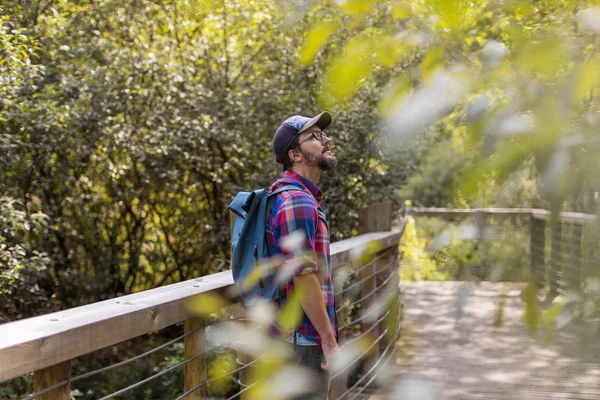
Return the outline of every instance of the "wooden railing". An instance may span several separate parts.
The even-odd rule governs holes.
[[[599,238],[598,219],[595,215],[567,212],[561,212],[555,215],[548,211],[537,209],[506,209],[492,208],[470,209],[428,208],[414,208],[409,210],[410,214],[417,216],[437,217],[447,219],[471,218],[472,224],[478,227],[481,239],[486,240],[486,230],[493,230],[494,226],[489,221],[512,219],[512,227],[528,228],[529,239],[527,244],[530,258],[530,276],[540,284],[548,286],[551,293],[566,293],[570,291],[578,292],[584,290],[585,279],[600,272],[600,255],[597,244]]]
[[[188,303],[199,295],[210,293],[226,293],[233,284],[231,272],[226,271],[138,293],[67,310],[0,325],[0,383],[33,372],[33,391],[25,399],[69,399],[71,390],[82,377],[88,378],[103,370],[72,376],[71,360],[104,348],[184,322],[184,336],[185,360],[177,366],[185,368],[185,387],[181,388],[184,397],[198,399],[204,396],[204,387],[210,383],[207,379],[206,355],[210,350],[204,346],[204,321],[188,309]],[[334,275],[344,267],[346,277],[336,294],[340,325],[344,325],[340,331],[342,342],[369,329],[369,335],[382,336],[383,328],[349,318],[358,303],[363,309],[368,309],[386,284],[397,282],[397,251],[402,232],[383,231],[367,233],[331,244],[331,252]],[[342,398],[354,389],[369,383],[376,372],[384,344],[387,358],[391,355],[398,331],[396,326],[366,357],[363,363],[363,379],[353,388],[348,389],[348,371],[338,374],[333,381],[331,398]],[[371,260],[361,262],[354,259],[357,248],[376,248]],[[363,231],[373,230],[392,223],[389,214],[374,226],[363,227]],[[238,318],[244,313],[243,307],[235,303],[230,311]],[[363,288],[358,294],[344,289],[358,281]],[[380,207],[365,210],[360,216],[366,220],[375,212],[380,213]],[[109,398],[127,393],[128,387],[104,397]],[[350,326],[363,328],[348,333]],[[399,293],[393,295],[398,302]],[[146,383],[138,382],[130,387]],[[383,207],[390,212],[390,206]]]

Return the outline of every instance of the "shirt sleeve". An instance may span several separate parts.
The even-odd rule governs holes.
[[[319,271],[319,267],[315,250],[315,242],[318,219],[318,215],[314,199],[305,193],[301,192],[293,192],[284,202],[278,211],[277,218],[281,229],[280,244],[287,271],[288,268],[294,268],[293,276],[304,275],[310,273],[315,273]],[[299,235],[294,239],[290,238],[286,247],[286,239],[290,234]],[[296,240],[301,237],[303,240]]]

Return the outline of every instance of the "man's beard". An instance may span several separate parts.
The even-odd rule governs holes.
[[[317,154],[310,152],[305,152],[300,149],[300,151],[306,158],[310,163],[316,162],[321,171],[332,170],[337,166],[338,161],[336,157],[332,155],[333,156],[327,156],[323,153]]]

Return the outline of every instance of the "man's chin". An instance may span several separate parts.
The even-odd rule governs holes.
[[[332,155],[328,156],[324,155],[322,159],[320,161],[319,166],[322,171],[334,169],[337,165],[338,161],[336,157]]]

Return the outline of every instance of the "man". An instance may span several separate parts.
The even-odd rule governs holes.
[[[322,191],[316,186],[322,171],[334,169],[338,161],[331,151],[331,141],[323,132],[330,124],[332,119],[329,113],[324,112],[311,119],[301,116],[294,116],[283,122],[274,134],[273,147],[277,162],[283,164],[283,175],[270,187],[270,193],[285,185],[292,185],[300,189],[282,192],[271,202],[272,206],[267,214],[267,239],[272,255],[283,254],[286,263],[298,263],[299,267],[285,289],[288,295],[295,288],[300,288],[305,294],[300,302],[304,312],[301,324],[288,340],[294,344],[296,362],[312,371],[314,379],[313,398],[326,399],[329,386],[329,375],[327,370],[332,358],[340,351],[337,342],[337,332],[335,320],[335,308],[330,251],[330,232],[321,202]],[[304,246],[299,250],[289,251],[281,248],[281,239],[297,231],[302,231],[305,236]]]

